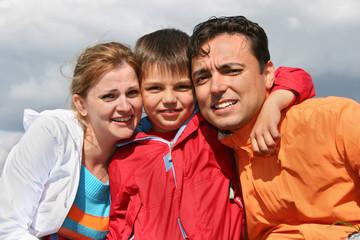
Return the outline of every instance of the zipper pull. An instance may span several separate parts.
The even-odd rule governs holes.
[[[233,183],[230,181],[229,192],[229,199],[233,200],[235,198],[234,189]]]

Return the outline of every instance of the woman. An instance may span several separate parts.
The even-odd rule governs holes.
[[[107,168],[108,161],[115,149],[115,144],[118,140],[130,137],[133,133],[141,117],[142,103],[138,81],[139,69],[130,49],[119,43],[111,42],[96,45],[88,48],[79,56],[74,72],[70,89],[72,97],[72,110],[52,110],[39,113],[29,110],[25,110],[24,119],[25,134],[9,154],[0,179],[0,239],[37,239],[45,236],[49,239],[62,239],[65,237],[73,239],[105,239],[108,229],[110,197]]]

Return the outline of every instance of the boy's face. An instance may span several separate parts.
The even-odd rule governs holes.
[[[166,132],[179,129],[184,122],[191,116],[195,108],[194,93],[192,83],[188,76],[182,76],[171,74],[171,72],[167,71],[163,73],[159,71],[157,66],[153,65],[146,73],[146,76],[142,79],[141,86],[141,92],[143,100],[143,106],[145,111],[152,123],[153,130],[159,132]]]

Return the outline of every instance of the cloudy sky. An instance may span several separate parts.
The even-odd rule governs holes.
[[[56,108],[69,108],[68,91],[69,80],[60,75],[60,65],[65,62],[64,71],[70,75],[73,66],[71,61],[86,47],[98,39],[102,41],[119,41],[133,47],[137,38],[152,31],[167,27],[178,28],[190,34],[195,25],[213,16],[243,15],[261,25],[268,34],[272,59],[276,66],[284,66],[301,67],[312,75],[318,97],[332,95],[352,98],[360,103],[360,13],[360,1],[356,0],[225,0],[218,1],[196,0],[169,1],[165,0],[136,0],[132,1],[116,0],[0,0],[0,78],[1,82],[0,95],[0,168],[7,153],[23,133],[22,116],[24,108],[30,108],[38,111]]]

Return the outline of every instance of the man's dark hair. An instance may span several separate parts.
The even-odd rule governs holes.
[[[193,33],[190,39],[190,44],[188,52],[189,59],[193,59],[199,57],[205,56],[210,53],[206,51],[201,47],[206,43],[211,40],[220,35],[224,34],[228,34],[233,35],[240,34],[244,35],[247,39],[250,46],[251,51],[258,61],[259,63],[260,71],[262,72],[267,63],[270,59],[270,54],[268,48],[268,39],[264,30],[258,24],[251,21],[242,16],[233,16],[229,17],[213,17],[206,21],[195,26]]]

